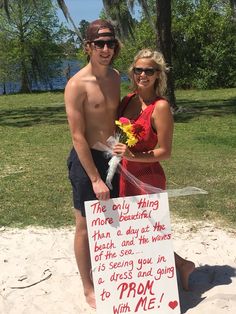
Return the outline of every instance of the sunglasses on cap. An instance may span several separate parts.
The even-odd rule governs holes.
[[[133,70],[134,74],[139,75],[141,75],[144,71],[145,75],[150,76],[154,75],[155,72],[159,70],[154,68],[149,67],[151,68],[146,68],[134,67]]]
[[[117,40],[115,39],[111,39],[113,40],[96,40],[91,42],[95,45],[95,47],[99,49],[103,49],[106,44],[107,48],[112,49],[114,49],[117,43]]]

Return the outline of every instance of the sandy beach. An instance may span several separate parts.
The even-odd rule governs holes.
[[[35,314],[40,313],[51,314],[55,313],[64,314],[94,314],[97,313],[86,305],[80,279],[75,261],[73,250],[73,239],[74,233],[73,228],[59,229],[28,228],[24,229],[10,229],[2,227],[0,231],[1,248],[0,253],[0,314]],[[173,245],[176,252],[195,262],[196,268],[190,279],[190,291],[185,293],[179,285],[179,292],[181,307],[181,313],[194,314],[206,314],[210,313],[219,314],[236,314],[236,232],[225,230],[208,223],[188,223],[178,219],[172,219]]]

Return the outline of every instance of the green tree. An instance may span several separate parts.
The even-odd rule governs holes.
[[[168,96],[171,104],[174,109],[176,108],[175,96],[174,91],[174,85],[172,71],[172,61],[171,38],[171,0],[136,0],[138,1],[130,0],[124,0],[120,1],[116,0],[103,0],[105,12],[117,25],[119,30],[122,37],[126,37],[130,34],[135,39],[133,30],[135,24],[130,11],[132,12],[134,7],[135,2],[139,4],[143,12],[143,13],[150,25],[154,30],[156,35],[155,44],[155,49],[159,50],[163,53],[164,57],[170,68],[168,75],[167,87],[168,91]],[[155,18],[153,21],[153,11],[154,10]],[[140,47],[144,49],[144,46]]]
[[[136,27],[142,29],[141,24],[136,23],[131,14],[135,4],[138,3],[142,9],[144,15],[147,19],[156,36],[156,45],[163,53],[167,62],[172,69],[172,45],[174,53],[174,63],[175,75],[178,87],[202,87],[233,86],[235,82],[235,26],[236,0],[162,0],[103,0],[105,15],[113,19],[117,24],[120,34],[123,38],[128,54],[122,53],[121,60],[125,61],[131,59],[124,56],[130,57],[131,53],[138,50],[140,46],[138,42],[135,41],[133,49],[129,43],[128,36],[133,35],[132,40],[137,36]],[[71,21],[79,36],[82,37],[80,29],[76,27],[70,16],[66,5],[66,1],[61,0],[57,0],[67,19]],[[175,107],[174,87],[171,70],[168,79],[168,88],[170,100]],[[9,0],[0,0],[0,6],[5,6],[5,10],[9,12],[8,7]],[[39,0],[30,0],[28,1],[36,4],[40,2]],[[123,70],[125,62],[120,62]],[[222,75],[222,71],[227,74],[227,77]],[[214,61],[214,67],[212,67],[212,61]],[[226,7],[231,9],[225,10]]]
[[[129,9],[133,9],[135,2],[139,4],[148,18],[150,17],[148,8],[150,3],[154,2],[151,0],[103,0],[103,4],[107,15],[111,17],[118,22],[120,34],[123,37],[127,37],[128,34],[132,34],[133,23],[133,19]],[[156,9],[158,10],[157,29],[156,27],[158,43],[159,48],[166,49],[161,51],[164,55],[168,64],[171,66],[172,61],[171,58],[171,43],[170,39],[171,14],[171,0],[156,0]],[[66,1],[62,0],[57,0],[57,3],[64,13],[65,17],[71,22],[80,39],[82,40],[82,36],[79,30],[76,26],[70,14],[66,5]],[[169,96],[172,106],[175,107],[175,101],[173,84],[172,75],[172,69],[168,75],[168,86]],[[0,6],[4,7],[9,16],[10,16],[8,8],[9,0],[0,0]],[[31,0],[29,1],[38,4],[42,1],[36,0]],[[22,0],[20,1],[26,2],[26,0]],[[148,20],[152,21],[151,19]]]
[[[166,61],[169,65],[170,69],[167,76],[167,89],[169,97],[170,102],[173,108],[177,110],[174,88],[173,72],[172,65],[172,44],[171,35],[172,15],[171,0],[156,0],[156,8],[157,16],[156,20],[157,38],[157,46],[164,56]]]
[[[178,88],[206,88],[229,87],[235,86],[236,68],[236,32],[235,23],[232,23],[231,18],[232,14],[229,3],[221,0],[202,0],[197,2],[188,0],[176,0],[173,7],[173,25],[172,34],[174,42],[174,64],[176,84]]]
[[[15,66],[15,61],[13,53],[12,55],[13,47],[12,42],[10,42],[4,33],[0,32],[0,52],[1,50],[0,57],[0,81],[3,86],[3,94],[6,94],[6,83],[9,81],[14,81],[17,72]]]
[[[12,61],[14,58],[14,64],[10,63],[3,65],[6,69],[8,67],[17,69],[15,77],[16,82],[19,78],[21,82],[21,92],[27,92],[31,91],[32,81],[44,81],[46,85],[50,83],[50,78],[54,76],[59,65],[62,54],[62,50],[59,44],[60,37],[63,33],[62,29],[56,16],[55,10],[52,6],[50,0],[45,0],[37,8],[31,1],[27,2],[23,0],[10,0],[9,3],[8,10],[10,17],[9,19],[4,10],[0,8],[0,22],[1,36],[4,36],[6,41],[6,45],[11,45],[10,55]],[[7,59],[7,50],[5,56]]]
[[[232,17],[233,15],[234,22],[236,22],[236,0],[230,0],[230,4],[232,12]]]
[[[170,68],[168,75],[167,87],[168,91],[168,97],[173,108],[176,109],[176,106],[174,90],[174,85],[172,71],[171,40],[171,0],[136,0],[138,1],[130,0],[103,0],[105,10],[105,14],[114,21],[122,38],[127,38],[130,34],[132,39],[135,39],[134,32],[135,22],[131,14],[133,12],[134,4],[137,3],[139,4],[145,17],[156,34],[155,39],[155,49],[159,50],[163,53],[164,57]],[[155,12],[155,19],[153,19],[153,12]],[[124,47],[127,49],[127,46]],[[144,48],[145,46],[140,47]],[[135,53],[137,53],[137,49]]]
[[[140,21],[135,21],[133,31],[133,38],[129,38],[124,40],[123,44],[125,48],[126,49],[121,49],[121,52],[118,59],[116,59],[115,64],[115,65],[122,73],[126,73],[129,66],[132,62],[133,61],[133,57],[137,54],[137,52],[145,47],[146,48],[156,49],[156,36],[154,31],[147,19],[143,17]]]

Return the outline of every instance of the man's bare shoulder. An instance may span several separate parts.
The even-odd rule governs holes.
[[[84,67],[73,76],[71,77],[66,86],[64,95],[66,106],[70,106],[72,104],[78,106],[78,104],[82,104],[82,103],[86,97],[87,93],[87,82],[92,79],[91,73],[88,71],[87,67]]]
[[[88,79],[89,76],[91,76],[88,72],[86,68],[87,67],[85,67],[80,70],[74,75],[71,77],[66,86],[66,89],[70,89],[72,90],[76,89],[77,91],[78,87],[80,90],[84,88],[85,87],[85,83]]]
[[[118,70],[114,68],[111,68],[111,72],[114,78],[114,79],[119,80],[120,80],[120,74]]]

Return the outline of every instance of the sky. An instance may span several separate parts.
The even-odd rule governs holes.
[[[90,22],[99,18],[100,13],[103,8],[103,4],[102,0],[65,0],[65,2],[67,6],[71,16],[77,26],[82,19],[86,20]],[[58,12],[58,16],[61,22],[63,22],[67,23],[65,18],[60,8],[56,11]]]
[[[71,16],[77,26],[78,26],[80,22],[82,19],[86,20],[90,22],[99,18],[100,13],[103,8],[103,1],[101,0],[65,0],[65,2],[67,6]],[[57,11],[59,19],[62,22],[67,23],[67,22],[60,8],[59,10],[59,7]],[[139,14],[138,13],[138,7],[135,11],[135,15],[138,19]],[[73,27],[69,24],[67,24],[69,28]]]

